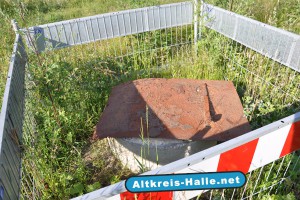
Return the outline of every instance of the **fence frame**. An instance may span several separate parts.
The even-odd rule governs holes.
[[[1,174],[0,181],[0,199],[18,199],[20,195],[21,165],[22,143],[22,131],[24,115],[25,87],[24,83],[25,75],[25,67],[27,60],[27,54],[23,43],[21,34],[16,33],[16,38],[14,44],[13,52],[11,57],[5,90],[3,100],[0,121],[0,166],[1,164],[0,173]]]
[[[218,32],[252,49],[265,56],[297,71],[300,72],[300,36],[265,24],[211,5],[203,3],[200,4],[201,10],[200,17],[196,15],[193,22],[193,13],[185,16],[181,15],[181,21],[172,22],[172,15],[178,11],[178,7],[186,6],[186,12],[190,11],[194,12],[199,5],[196,0],[194,10],[192,2],[188,2],[136,9],[94,16],[42,25],[19,30],[23,33],[16,32],[16,38],[9,68],[8,77],[5,89],[0,119],[0,173],[3,169],[6,176],[0,178],[0,199],[13,199],[21,197],[15,190],[20,191],[21,167],[21,148],[23,119],[24,112],[25,90],[24,86],[25,68],[27,61],[27,55],[22,39],[23,34],[29,33],[31,35],[25,38],[28,46],[32,48],[33,44],[30,43],[29,37],[34,37],[38,52],[82,44],[115,37],[120,37],[125,35],[148,31],[157,29],[157,27],[162,28],[174,27],[180,25],[193,24],[198,26],[205,22],[205,26]],[[200,164],[213,157],[274,132],[274,131],[283,129],[288,126],[300,122],[300,112],[292,115],[250,132],[246,134],[200,152],[186,158],[181,159],[157,169],[143,174],[164,174],[177,172],[188,168],[194,165]],[[256,46],[242,39],[243,31],[239,32],[238,26],[239,21],[245,21],[250,25],[254,27],[253,30],[260,28],[270,30],[279,37],[285,37],[289,38],[284,47],[281,41],[277,44],[267,43],[278,47],[275,51],[268,49],[263,46]],[[74,199],[101,199],[101,197],[107,198],[125,191],[124,181],[115,184],[76,198]],[[120,27],[119,18],[125,20],[125,16],[137,20],[139,15],[143,21],[138,22],[143,29],[139,30],[137,25],[137,30],[127,33],[124,25],[123,33],[117,31],[113,27]],[[69,26],[71,33],[73,30],[71,24],[78,28],[75,31],[76,38],[70,35],[68,40],[66,32],[63,33],[65,37],[65,41],[69,42],[64,45],[58,32],[57,26]],[[104,25],[112,31],[101,36],[101,31],[98,32],[98,38],[96,38],[94,30],[99,24],[99,19],[103,19]],[[12,144],[10,148],[4,149],[4,144],[8,142]],[[201,32],[195,31],[195,37],[200,38]],[[16,91],[14,84],[18,84],[21,91]],[[163,18],[167,12],[171,13],[169,18]],[[157,22],[152,24],[152,29],[149,23],[150,19]],[[87,32],[85,34],[86,38],[83,40],[82,30]],[[9,151],[13,156],[7,157],[5,153]],[[265,38],[267,33],[260,35],[261,39]],[[287,48],[290,48],[287,55],[285,55]],[[17,135],[17,140],[14,140],[13,135]],[[93,30],[88,32],[88,26]],[[56,32],[56,37],[50,34]],[[16,31],[18,29],[15,23],[14,25]],[[17,177],[17,179],[12,180],[12,177]],[[199,27],[194,27],[196,31]],[[229,32],[229,28],[234,32]],[[51,33],[51,27],[54,27]],[[157,17],[154,13],[158,13]],[[80,25],[83,29],[79,29]],[[14,162],[14,166],[10,165]]]
[[[207,149],[200,152],[187,157],[176,161],[158,168],[154,170],[143,173],[142,175],[170,174],[175,173],[191,173],[196,171],[201,172],[213,172],[218,170],[214,165],[215,161],[216,160],[212,161],[215,157],[238,147],[241,147],[252,141],[256,140],[272,133],[280,131],[284,132],[284,129],[289,125],[293,124],[298,123],[300,128],[300,112],[292,115],[250,132]],[[83,200],[110,199],[119,199],[117,195],[126,191],[125,184],[125,180],[117,183],[72,199],[75,200]],[[191,198],[197,196],[201,191],[187,191],[185,197]],[[260,164],[254,167],[258,168],[270,163],[280,158],[270,158],[267,163]],[[255,168],[251,168],[245,173],[253,171]],[[300,136],[300,129],[297,133],[297,136]],[[300,145],[298,142],[298,147],[300,150]],[[273,157],[272,153],[269,155]],[[265,153],[268,154],[268,151]]]

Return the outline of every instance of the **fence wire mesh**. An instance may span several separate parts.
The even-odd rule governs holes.
[[[92,183],[102,180],[103,186],[111,184],[106,179],[114,178],[112,174],[106,175],[102,171],[105,167],[99,168],[90,163],[83,153],[78,153],[83,151],[97,121],[100,112],[104,109],[110,91],[113,86],[127,81],[141,78],[162,77],[171,77],[171,67],[193,62],[193,27],[191,23],[171,28],[157,30],[120,37],[102,40],[70,48],[47,51],[38,55],[31,51],[27,72],[27,111],[28,116],[26,124],[30,128],[26,128],[28,150],[24,158],[27,162],[23,162],[24,174],[22,182],[22,199],[57,198],[64,198],[81,194],[87,190],[77,193],[70,190],[72,182],[70,174],[74,174],[74,178],[77,182],[80,175],[78,169],[84,170],[86,178],[80,181]],[[124,176],[128,173],[124,167],[111,166],[111,173]],[[54,168],[60,170],[63,175],[53,172]],[[53,188],[62,194],[56,194],[48,188]],[[59,153],[65,155],[68,150],[68,157],[60,157]],[[36,162],[36,158],[43,158],[48,157],[47,161],[41,159]],[[44,123],[45,118],[49,118],[48,124]],[[93,174],[103,174],[100,178]],[[57,184],[48,180],[57,180]],[[110,158],[104,165],[109,165]],[[43,151],[46,148],[52,151]],[[68,136],[70,132],[75,135]],[[76,128],[79,123],[81,128]],[[65,186],[60,180],[65,181]],[[42,151],[35,151],[40,148]],[[66,148],[61,151],[61,147]],[[72,167],[77,164],[77,168]]]
[[[194,26],[190,12],[192,3],[175,5],[174,16],[172,18],[171,6],[165,6],[166,12],[159,11],[159,19],[153,19],[153,29],[145,28],[145,23],[151,23],[143,18],[141,23],[125,23],[126,12],[102,16],[105,24],[99,28],[98,17],[66,22],[76,24],[77,29],[70,25],[65,29],[66,25],[55,24],[29,29],[28,43],[34,44],[35,39],[37,51],[48,50],[39,54],[28,49],[29,57],[26,74],[25,110],[23,128],[23,145],[21,199],[65,198],[74,197],[91,190],[85,186],[100,182],[102,187],[111,184],[114,178],[126,178],[130,173],[114,161],[115,167],[108,163],[112,161],[101,154],[92,156],[86,149],[91,145],[88,141],[100,114],[105,106],[112,87],[124,82],[141,78],[184,78],[233,81],[242,102],[244,110],[253,130],[300,111],[300,73],[271,59],[269,55],[262,55],[239,43],[209,28],[201,27],[201,39],[194,44]],[[299,196],[299,153],[296,152],[247,174],[248,181],[243,188],[228,190],[211,190],[195,198],[201,199],[261,199],[275,194],[284,195],[291,193],[295,196]],[[123,27],[110,17],[120,16],[124,23]],[[187,21],[178,25],[178,16],[186,16]],[[119,24],[115,30],[108,27],[112,23]],[[284,48],[283,55],[289,55],[290,48]],[[93,42],[87,45],[83,35]],[[76,44],[83,44],[69,48],[60,48]],[[107,33],[102,40],[99,33]],[[143,9],[151,14],[154,9]],[[122,33],[123,29],[127,34],[114,35],[114,33]],[[130,19],[138,19],[137,14]],[[83,24],[79,30],[78,22]],[[276,40],[272,36],[269,41]],[[101,144],[103,149],[108,147]],[[261,30],[257,28],[255,34]],[[51,36],[52,31],[57,33]],[[134,13],[140,13],[135,9]],[[169,10],[171,16],[167,16]],[[277,43],[279,49],[281,43]],[[98,40],[95,33],[99,36]]]
[[[194,199],[298,199],[299,195],[299,150],[291,154],[286,156],[260,168],[253,171],[247,174],[247,181],[244,187],[237,189],[215,190],[211,190],[208,192],[199,195]]]
[[[23,148],[22,143],[22,130],[23,122],[24,100],[24,74],[27,57],[22,40],[21,35],[17,34],[16,37],[9,69],[2,108],[0,124],[0,175],[0,199],[18,199],[19,195],[20,186],[21,164],[21,156]]]

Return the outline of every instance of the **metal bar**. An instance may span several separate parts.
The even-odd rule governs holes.
[[[161,167],[154,170],[143,173],[143,175],[158,174],[162,174],[177,173],[183,170],[188,173],[190,166],[196,165],[206,161],[210,159],[214,159],[214,157],[219,155],[222,153],[235,148],[259,138],[267,135],[271,133],[285,128],[292,123],[299,122],[300,120],[300,112],[272,123],[268,125],[238,137],[218,145],[205,150],[182,159],[176,161]],[[126,191],[124,181],[120,182],[112,185],[95,191],[82,196],[77,197],[72,200],[90,200],[99,198],[103,197],[105,198],[112,197]]]
[[[195,51],[197,54],[197,49],[198,33],[198,0],[193,0],[194,6],[194,37]]]

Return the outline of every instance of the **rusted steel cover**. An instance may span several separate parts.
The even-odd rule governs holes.
[[[142,132],[144,137],[174,138],[185,140],[210,140],[225,141],[243,134],[250,131],[250,126],[246,118],[243,113],[243,109],[238,95],[232,82],[228,81],[197,80],[185,79],[171,79],[154,78],[150,79],[141,79],[119,85],[113,88],[106,107],[96,127],[94,138],[115,137],[115,138],[128,137],[141,137]]]

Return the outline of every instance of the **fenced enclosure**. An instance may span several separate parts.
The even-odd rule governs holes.
[[[299,129],[300,93],[300,36],[267,25],[219,8],[206,4],[196,6],[191,2],[180,3],[130,10],[49,24],[18,30],[2,107],[0,140],[1,156],[0,199],[15,199],[68,198],[77,196],[100,188],[99,181],[102,187],[112,184],[116,172],[120,179],[128,177],[129,172],[117,165],[114,170],[102,171],[105,164],[91,163],[85,150],[98,118],[105,106],[111,87],[130,80],[155,77],[204,79],[233,81],[242,102],[245,113],[254,131],[240,137],[204,151],[195,156],[167,166],[159,171],[147,172],[151,173],[182,172],[188,167],[189,171],[200,171],[197,165],[222,153],[229,151],[254,139],[263,137],[274,131],[290,128],[292,122]],[[246,170],[248,181],[244,188],[231,190],[213,190],[208,192],[194,191],[189,193],[174,195],[178,199],[191,198],[200,194],[199,199],[248,199],[255,198],[260,199],[269,195],[299,195],[299,154],[295,152],[288,155],[280,156],[286,135],[279,133],[274,140],[276,150],[272,154],[264,153],[271,158]],[[119,183],[118,188],[102,190],[87,197],[90,199],[111,196],[124,191],[124,187]],[[299,149],[298,141],[290,151]],[[22,39],[27,41],[28,48],[23,44]],[[22,153],[22,176],[20,171]],[[211,165],[210,171],[217,170]],[[103,175],[110,176],[108,181]],[[263,153],[256,159],[263,158]]]

